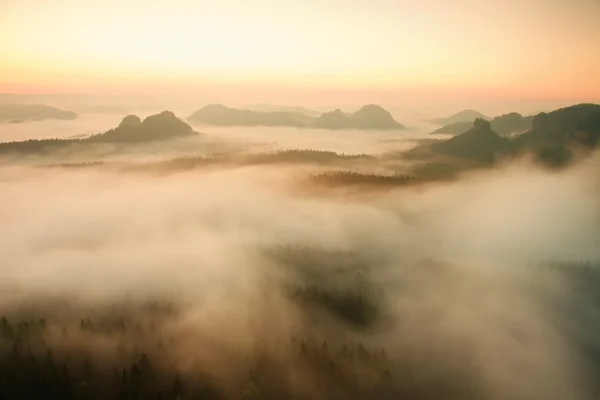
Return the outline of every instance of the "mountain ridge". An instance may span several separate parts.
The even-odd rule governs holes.
[[[396,121],[388,111],[379,106],[369,103],[353,113],[344,113],[339,109],[324,113],[317,117],[312,117],[299,113],[280,111],[263,112],[231,108],[221,104],[209,104],[191,114],[186,120],[217,126],[273,126],[327,129],[362,129],[367,130],[390,129],[403,129],[405,126]]]
[[[30,121],[37,121],[50,119],[63,120],[71,120],[76,119],[78,115],[74,112],[61,109],[43,104],[0,104],[0,122],[7,122],[16,123]]]

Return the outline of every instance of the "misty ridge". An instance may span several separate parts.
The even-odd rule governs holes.
[[[42,104],[0,104],[0,123],[8,122],[9,123],[20,123],[28,121],[37,121],[50,119],[67,120],[72,120],[78,117],[74,111],[68,111]]]
[[[471,113],[436,123],[465,123],[450,139],[426,133],[415,137],[380,106],[367,106],[352,114],[338,111],[313,116],[297,108],[281,111],[263,106],[257,111],[207,106],[202,117],[182,119],[169,110],[147,116],[125,115],[113,128],[78,138],[57,137],[0,143],[0,289],[0,398],[114,399],[551,399],[594,399],[600,395],[600,307],[600,152],[600,105],[581,104],[527,117],[509,114],[491,119]],[[312,128],[287,130],[303,119]],[[509,134],[501,126],[520,126]]]
[[[224,126],[285,126],[339,130],[340,129],[363,129],[370,130],[405,129],[403,125],[397,122],[388,111],[377,105],[372,104],[364,106],[354,113],[345,113],[338,109],[318,115],[304,108],[285,108],[281,110],[271,110],[263,111],[266,107],[260,107],[258,111],[229,108],[221,104],[211,104],[198,110],[188,117],[188,120],[211,125]]]

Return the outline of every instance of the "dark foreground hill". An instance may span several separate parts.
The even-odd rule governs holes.
[[[522,147],[535,147],[547,145],[562,145],[570,143],[575,143],[595,146],[598,142],[600,131],[600,105],[594,104],[580,104],[555,110],[551,112],[538,114],[533,120],[531,129],[517,138],[516,143]]]
[[[513,138],[507,138],[498,134],[491,123],[482,119],[477,119],[469,130],[448,140],[424,144],[407,154],[424,158],[440,155],[473,161],[489,163],[505,156],[513,156],[530,153],[537,159],[545,164],[553,166],[562,166],[567,164],[575,158],[575,154],[588,152],[600,146],[600,105],[592,104],[581,104],[563,108],[547,113],[540,113],[532,119],[532,127],[528,131]]]
[[[87,138],[27,140],[28,141],[8,142],[0,143],[0,153],[17,152],[23,152],[32,153],[44,151],[50,151],[76,144],[85,145],[96,143],[130,144],[165,140],[190,136],[197,134],[192,127],[177,117],[170,111],[165,111],[158,114],[152,115],[143,120],[134,115],[125,116],[119,126],[106,132],[94,135]]]
[[[600,143],[600,105],[592,104],[580,104],[574,106],[562,108],[548,113],[540,113],[534,118],[532,129],[516,138],[514,144],[520,152],[528,151],[534,153],[537,159],[550,166],[564,166],[574,159],[576,153],[587,152],[598,147]]]
[[[75,112],[62,110],[51,106],[38,104],[0,104],[0,122],[9,122],[16,123],[28,121],[33,121],[49,119],[72,120],[77,118],[77,114]]]

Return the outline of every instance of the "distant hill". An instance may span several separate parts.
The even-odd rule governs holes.
[[[198,134],[186,123],[178,118],[170,111],[165,111],[158,114],[152,115],[143,120],[134,115],[125,116],[119,126],[106,132],[90,136],[86,138],[50,139],[32,140],[0,143],[0,153],[18,152],[27,153],[47,152],[73,145],[87,145],[97,143],[105,143],[128,144],[157,141],[190,136]]]
[[[344,113],[340,109],[336,109],[336,110],[329,112],[324,113],[314,122],[313,126],[317,128],[326,129],[347,129],[351,127],[350,119],[349,115]]]
[[[49,106],[40,104],[0,104],[0,122],[10,122],[15,123],[29,121],[33,121],[49,119],[70,120],[76,119],[77,115],[75,112],[63,110]]]
[[[455,122],[441,127],[431,132],[430,134],[435,135],[441,134],[452,135],[457,135],[463,133],[472,127],[473,121],[469,122]]]
[[[189,116],[187,120],[218,126],[281,126],[329,129],[401,129],[405,127],[396,121],[388,111],[376,105],[368,105],[364,106],[356,112],[348,114],[338,110],[322,114],[316,118],[295,112],[278,111],[262,112],[230,108],[220,104],[213,104],[204,107]]]
[[[190,121],[219,126],[278,126],[301,127],[308,126],[313,122],[313,118],[300,113],[279,111],[263,112],[230,108],[220,104],[212,104],[199,109],[187,118]]]
[[[447,125],[459,123],[467,123],[471,124],[475,119],[480,118],[488,120],[489,118],[483,114],[477,111],[473,110],[464,110],[452,115],[447,117],[434,119],[430,121],[435,124],[442,125]]]
[[[338,109],[334,111],[322,114],[314,123],[312,127],[324,129],[359,129],[376,130],[403,129],[406,127],[395,120],[389,112],[381,107],[376,105],[370,104],[362,107],[354,113],[344,113]]]
[[[273,105],[265,103],[260,103],[262,104],[251,105],[247,107],[248,110],[260,112],[276,112],[276,111],[300,114],[312,117],[317,117],[323,113],[316,111],[308,109],[303,107],[297,106],[289,106]]]
[[[520,134],[525,132],[532,128],[534,116],[523,116],[519,113],[513,112],[514,113],[505,114],[494,118],[491,122],[492,129],[501,135]]]
[[[513,113],[505,114],[494,118],[490,121],[492,129],[501,135],[509,135],[515,133],[522,133],[528,130],[532,127],[533,120],[533,116],[526,116],[526,117],[514,112]],[[435,130],[430,134],[447,134],[458,135],[468,130],[472,125],[474,119],[468,122],[457,122],[449,124]]]

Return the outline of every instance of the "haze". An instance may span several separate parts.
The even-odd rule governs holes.
[[[456,1],[448,5],[435,1],[324,1],[264,0],[249,2],[227,0],[219,2],[178,0],[172,1],[54,1],[51,7],[39,0],[4,0],[0,6],[0,45],[3,61],[0,67],[0,91],[23,93],[53,92],[104,93],[140,91],[155,93],[183,92],[195,96],[211,96],[224,102],[261,97],[261,101],[311,105],[325,100],[326,104],[367,102],[366,97],[392,99],[391,91],[396,93],[395,98],[426,96],[429,102],[464,104],[469,96],[482,97],[499,102],[498,98],[554,100],[554,106],[580,101],[598,101],[600,90],[597,73],[600,68],[600,28],[596,22],[600,15],[600,4],[595,0]]]
[[[150,1],[0,0],[0,399],[331,400],[592,400],[600,398],[600,115],[600,3],[590,0],[420,1],[364,0]]]

